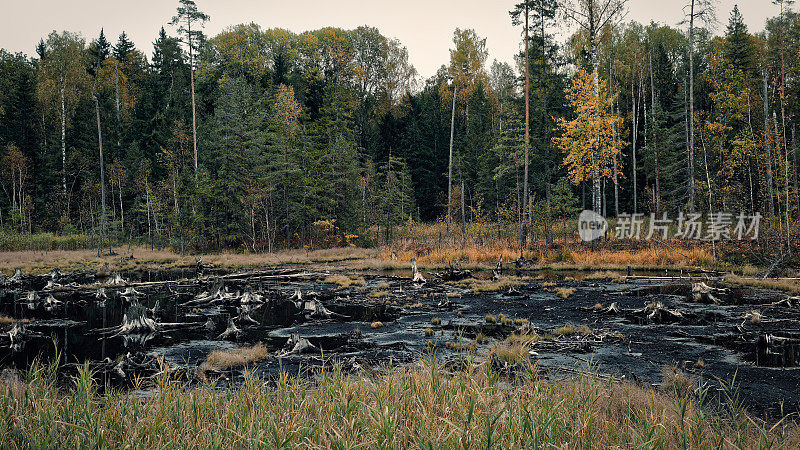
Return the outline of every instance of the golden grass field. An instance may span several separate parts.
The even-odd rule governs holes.
[[[658,390],[629,383],[602,379],[589,372],[548,380],[539,377],[532,366],[522,366],[513,377],[493,370],[488,364],[470,363],[465,352],[466,368],[453,373],[426,361],[409,367],[346,376],[335,366],[316,371],[310,378],[280,374],[272,384],[247,375],[244,383],[235,387],[216,387],[213,381],[198,388],[187,388],[180,382],[162,374],[154,382],[152,395],[143,398],[113,389],[101,394],[88,369],[82,368],[70,389],[60,390],[53,381],[52,366],[41,366],[29,372],[26,380],[3,379],[0,383],[1,440],[4,448],[468,448],[799,448],[800,432],[789,419],[768,425],[746,414],[731,397],[724,409],[712,411],[701,405],[708,394],[708,386],[697,384],[678,371],[664,370],[664,387]]]

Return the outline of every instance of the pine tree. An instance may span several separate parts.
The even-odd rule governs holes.
[[[194,56],[199,50],[205,39],[205,36],[199,28],[203,27],[205,22],[209,20],[210,16],[198,10],[196,3],[192,0],[179,0],[180,5],[177,9],[177,13],[172,19],[170,23],[178,26],[177,31],[182,37],[182,41],[187,47],[189,51],[190,86],[191,90],[192,106],[192,123],[195,179],[197,177],[198,165],[196,111],[194,75],[195,65]]]

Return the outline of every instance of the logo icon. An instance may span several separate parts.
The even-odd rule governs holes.
[[[585,242],[591,242],[605,235],[608,228],[608,223],[604,217],[591,210],[585,210],[580,213],[578,220],[578,229],[581,239]]]

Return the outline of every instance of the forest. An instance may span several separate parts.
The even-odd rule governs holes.
[[[791,0],[752,0],[772,16],[755,31],[737,6],[722,9],[715,0],[635,1],[662,15],[667,8],[683,19],[671,24],[630,20],[627,0],[512,0],[491,2],[512,34],[515,57],[506,63],[492,59],[488,40],[468,24],[444,32],[453,39],[433,76],[421,77],[406,44],[372,26],[289,31],[280,23],[217,24],[209,35],[211,1],[171,0],[166,17],[144,16],[159,32],[147,43],[108,34],[100,22],[91,36],[59,29],[30,44],[33,55],[0,51],[0,448],[700,448],[743,449],[800,448],[800,202],[796,126],[800,118],[800,17]],[[490,2],[432,2],[430,10],[461,7],[475,15]],[[366,2],[328,1],[351,19]],[[244,2],[273,13],[282,2]],[[30,13],[18,23],[37,27],[45,18]],[[388,3],[371,2],[379,11],[390,11]]]
[[[420,78],[403,43],[368,25],[349,30],[331,27],[297,33],[273,24],[243,23],[210,37],[201,30],[210,17],[193,0],[181,0],[151,44],[133,43],[126,34],[106,36],[100,23],[95,37],[57,30],[40,39],[34,56],[0,50],[0,228],[8,235],[37,234],[107,236],[112,243],[136,242],[199,251],[230,249],[267,252],[291,248],[376,245],[392,239],[398,225],[410,223],[446,223],[448,228],[488,222],[535,228],[590,208],[610,218],[623,213],[758,212],[778,224],[792,224],[800,214],[795,122],[800,115],[800,17],[789,0],[773,0],[775,13],[761,32],[749,31],[739,10],[719,11],[711,0],[684,0],[667,5],[684,11],[686,20],[675,25],[626,21],[625,1],[530,0],[496,5],[509,11],[508,26],[520,30],[519,52],[513,65],[489,60],[485,39],[469,28],[455,28],[449,58],[430,79]],[[563,23],[572,29],[566,40],[558,38]]]

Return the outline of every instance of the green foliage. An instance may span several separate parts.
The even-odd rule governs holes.
[[[35,58],[0,51],[0,228],[30,233],[71,231],[96,236],[102,211],[95,108],[91,97],[94,75],[108,176],[106,181],[108,220],[115,239],[138,238],[154,245],[170,244],[191,249],[231,248],[261,252],[345,242],[347,234],[373,238],[376,227],[387,232],[411,220],[435,221],[446,213],[451,119],[453,112],[453,199],[459,219],[463,199],[466,222],[517,221],[521,210],[525,116],[525,53],[518,53],[515,65],[496,61],[487,69],[488,43],[472,29],[455,29],[450,56],[434,76],[420,81],[403,44],[366,25],[350,30],[328,27],[301,33],[249,23],[234,25],[207,39],[201,31],[208,18],[192,0],[180,0],[170,30],[160,29],[149,52],[135,47],[124,31],[112,46],[103,33],[89,45],[76,33],[54,32],[38,42]],[[751,35],[738,8],[733,10],[723,36],[714,37],[698,18],[694,31],[695,117],[689,118],[688,41],[685,29],[656,24],[618,24],[598,30],[598,70],[601,83],[612,91],[602,109],[623,120],[603,127],[604,140],[622,152],[603,162],[605,208],[617,199],[621,211],[638,212],[672,211],[688,207],[689,186],[698,187],[696,206],[756,211],[778,200],[784,217],[798,214],[791,136],[800,112],[800,16],[781,3],[780,16],[768,20],[764,34]],[[576,205],[566,191],[548,192],[566,173],[563,152],[553,143],[565,138],[555,124],[573,121],[579,109],[567,101],[569,69],[589,59],[586,33],[580,30],[562,46],[553,33],[559,1],[531,0],[512,5],[512,27],[524,23],[524,5],[530,7],[528,54],[531,217],[540,223],[569,214],[556,208]],[[194,67],[199,172],[193,171],[191,63]],[[689,167],[689,120],[695,124],[694,166]],[[574,136],[573,142],[585,142],[590,127]],[[319,223],[333,225],[320,235]]]

